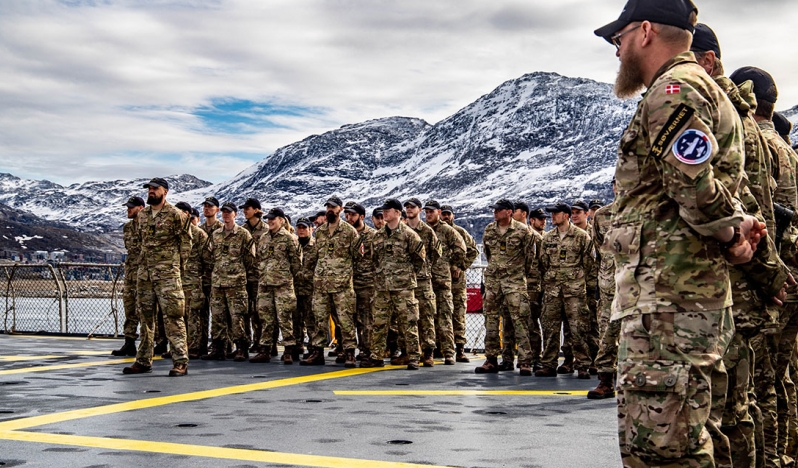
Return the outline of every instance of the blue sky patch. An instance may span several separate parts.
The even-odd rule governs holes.
[[[191,113],[199,118],[207,129],[214,132],[238,134],[254,134],[264,130],[290,128],[283,120],[287,117],[292,118],[315,117],[324,114],[323,110],[318,108],[289,105],[280,105],[268,102],[260,102],[230,98],[217,98],[211,100],[210,104],[195,108]]]

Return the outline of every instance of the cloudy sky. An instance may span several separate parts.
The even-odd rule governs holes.
[[[618,17],[624,0],[315,0],[218,0],[214,1],[118,0],[1,0],[0,5],[0,172],[64,183],[188,172],[215,183],[230,177],[284,145],[350,123],[395,115],[420,117],[434,124],[506,81],[534,71],[549,71],[612,83],[618,66],[613,47],[592,35],[594,29]],[[798,61],[794,60],[798,3],[772,0],[696,0],[702,21],[710,25],[719,36],[727,72],[748,64],[770,70],[780,87],[779,110],[798,105]]]

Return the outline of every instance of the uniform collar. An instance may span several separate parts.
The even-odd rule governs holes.
[[[660,68],[655,74],[647,88],[650,90],[652,85],[665,73],[669,70],[681,64],[688,63],[693,63],[697,64],[694,53],[690,51],[686,51],[679,54],[675,56],[666,62]],[[645,93],[648,94],[648,91]]]

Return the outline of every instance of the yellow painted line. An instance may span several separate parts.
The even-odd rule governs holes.
[[[350,369],[292,378],[261,382],[168,396],[158,397],[51,414],[12,420],[0,423],[0,431],[10,431],[30,428],[50,424],[96,416],[105,415],[178,403],[194,401],[210,398],[244,393],[326,380],[359,375],[395,368],[399,366],[387,366],[382,368]],[[125,362],[132,362],[134,359],[126,359]]]
[[[587,390],[540,391],[534,390],[456,390],[399,390],[377,391],[355,391],[335,390],[334,395],[365,396],[493,396],[497,395],[522,396],[583,396],[587,394]]]
[[[291,465],[330,468],[436,468],[432,465],[381,461],[276,452],[204,446],[172,443],[143,441],[42,433],[2,431],[0,435],[0,439],[31,442],[117,450],[124,450],[175,455],[197,456],[220,459]]]
[[[54,365],[48,366],[28,367],[16,369],[4,370],[0,371],[0,375],[10,375],[58,370],[107,365],[130,363],[135,362],[135,358],[125,358],[123,359],[118,359],[84,362],[82,363]],[[156,356],[152,360],[160,360],[160,356]]]
[[[110,355],[110,351],[77,351],[75,352],[71,352],[67,354],[40,355],[30,356],[16,355],[0,356],[0,362],[18,362],[27,361],[44,360],[62,358],[67,358],[79,356],[87,356]]]

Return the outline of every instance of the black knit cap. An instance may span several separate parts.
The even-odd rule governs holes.
[[[747,66],[739,69],[732,73],[729,78],[738,86],[747,81],[752,81],[754,85],[754,93],[758,101],[766,101],[775,104],[778,97],[778,91],[775,82],[769,73],[756,67]]]
[[[793,126],[791,122],[782,114],[778,112],[775,112],[772,119],[775,128],[779,135],[790,135]]]

